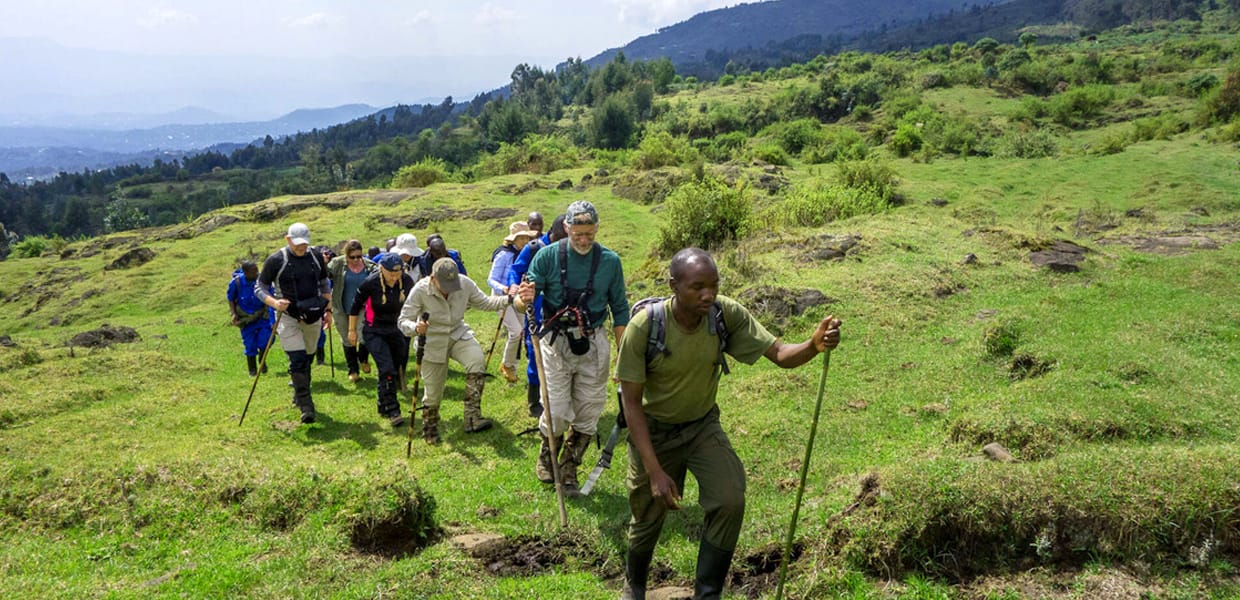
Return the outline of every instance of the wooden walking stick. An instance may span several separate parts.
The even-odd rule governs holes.
[[[411,398],[411,405],[408,434],[406,453],[406,457],[410,459],[414,435],[414,423],[416,419],[417,407],[420,379],[420,370],[424,354],[426,339],[425,333],[417,336],[417,344],[415,358],[415,369],[413,391]],[[421,322],[429,322],[429,313],[424,312],[421,316]]]
[[[549,433],[554,426],[554,421],[551,407],[548,398],[548,384],[540,342],[542,338],[534,332],[533,303],[527,310],[531,331],[530,331],[536,369],[541,384],[540,389],[541,398],[548,423]],[[567,528],[568,524],[564,492],[563,481],[558,463],[559,445],[556,435],[549,435],[549,443],[551,447],[552,457],[551,461],[554,484],[557,496],[561,528]]]
[[[779,576],[776,593],[776,600],[782,599],[787,569],[794,542],[795,530],[805,488],[809,465],[811,457],[825,389],[825,383],[829,368],[830,348],[823,353],[823,367],[819,383],[817,400],[814,411],[804,459],[801,466],[800,481],[783,554],[781,558]]]
[[[255,374],[251,389],[237,426],[241,426],[248,411],[249,406],[256,389],[258,379],[265,370],[266,360],[273,343],[276,336],[278,322],[283,311],[279,311],[276,315],[275,322],[272,327],[272,331],[267,344],[260,361],[260,365]]]
[[[332,337],[332,332],[333,326],[327,326],[328,348],[329,359],[331,378],[334,378],[334,343]]]

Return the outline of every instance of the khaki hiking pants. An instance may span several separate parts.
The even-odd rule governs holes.
[[[448,369],[447,362],[431,362],[423,360],[421,374],[424,391],[422,401],[424,406],[432,408],[439,408],[442,400]],[[485,355],[476,339],[472,337],[464,340],[450,340],[447,354],[448,358],[461,364],[467,374],[485,373]],[[406,376],[407,380],[412,381],[411,374]]]
[[[554,344],[548,344],[545,338],[541,343],[544,367],[543,383],[546,387],[550,410],[543,413],[539,421],[539,428],[544,435],[555,437],[567,431],[571,427],[576,432],[593,435],[597,432],[597,423],[606,405],[610,363],[610,348],[606,330],[601,326],[594,331],[588,353],[579,356],[572,354],[566,336],[562,334],[556,336]],[[554,416],[554,424],[548,421],[548,411]]]

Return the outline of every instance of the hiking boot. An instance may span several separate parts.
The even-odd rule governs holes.
[[[315,361],[317,365],[322,366],[326,365],[326,353],[323,348],[319,348],[315,354]]]
[[[538,384],[530,384],[527,389],[527,403],[529,416],[536,419],[540,418],[543,412],[543,407],[541,403],[540,388]]]
[[[515,383],[518,381],[518,377],[515,366],[500,364],[500,372],[504,379],[509,383]]]
[[[361,372],[365,374],[371,374],[371,367],[368,361],[359,357],[359,367]]]
[[[407,420],[402,414],[399,413],[389,416],[390,423],[394,429],[404,427],[408,422]]]
[[[482,373],[471,373],[466,375],[466,386],[463,413],[463,428],[466,433],[474,433],[488,430],[493,426],[493,422],[489,419],[482,417],[480,405],[486,374]]]
[[[439,407],[424,407],[422,432],[424,441],[428,444],[432,445],[439,444],[441,440],[438,429],[439,419]]]
[[[349,372],[348,374],[348,378],[350,382],[354,383],[358,382],[359,378],[359,374],[356,372]]]
[[[311,377],[309,373],[298,372],[290,374],[290,383],[293,388],[293,403],[299,410],[301,414],[301,422],[307,424],[315,422],[316,416],[314,404],[312,400],[310,386]]]
[[[571,432],[561,452],[559,464],[561,479],[566,497],[575,497],[580,495],[577,474],[578,467],[582,462],[592,435],[570,430]]]
[[[258,375],[257,362],[256,357],[252,356],[246,356],[247,361],[249,374],[250,377],[254,377]]]
[[[538,480],[544,483],[554,483],[554,475],[552,461],[552,440],[540,432],[541,442],[538,459],[536,465],[535,473]],[[554,444],[557,450],[562,446],[562,436],[557,436]]]

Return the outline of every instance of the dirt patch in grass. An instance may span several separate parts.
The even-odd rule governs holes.
[[[832,261],[840,261],[850,257],[855,257],[860,251],[861,236],[852,234],[835,235],[827,233],[815,236],[803,241],[789,243],[780,246],[792,251],[798,261],[805,262]]]
[[[317,207],[321,207],[333,210],[338,210],[346,208],[352,205],[355,199],[350,196],[319,196],[301,197],[292,199],[263,201],[250,206],[247,220],[262,222],[269,222],[283,217],[291,213]]]
[[[104,323],[100,328],[80,333],[73,336],[67,345],[75,347],[100,348],[108,347],[116,343],[130,343],[140,339],[139,334],[132,328],[124,326],[114,327]]]
[[[185,226],[166,229],[154,237],[158,239],[190,239],[213,231],[217,229],[242,221],[238,217],[226,214],[217,214],[196,220],[190,224]]]
[[[107,271],[132,268],[146,263],[154,259],[156,255],[153,251],[145,247],[137,247],[129,250],[103,268]]]
[[[763,286],[745,289],[738,295],[738,299],[748,306],[753,311],[777,319],[786,319],[790,317],[802,315],[811,308],[828,305],[838,301],[827,296],[817,289],[809,289],[795,290],[784,288]]]
[[[440,208],[429,208],[405,217],[390,217],[379,219],[380,222],[391,223],[407,229],[424,229],[433,223],[463,220],[485,221],[498,220],[508,221],[518,213],[515,209],[505,208],[460,209]]]
[[[138,236],[128,235],[115,235],[94,239],[87,243],[82,249],[78,255],[79,258],[85,258],[97,255],[105,251],[134,243],[140,241],[142,238]]]
[[[728,585],[733,593],[743,594],[748,598],[760,598],[777,587],[779,568],[784,556],[785,549],[783,543],[772,543],[755,550],[735,561],[729,575]],[[795,542],[788,557],[790,565],[801,558],[805,549],[803,544]]]
[[[38,285],[30,287],[21,286],[12,294],[6,297],[6,303],[24,304],[26,307],[21,314],[23,317],[37,311],[50,301],[56,299],[72,284],[86,279],[86,275],[76,266],[57,267],[44,274],[39,279],[43,282]]]
[[[484,565],[487,572],[500,577],[537,575],[566,564],[570,559],[586,563],[592,566],[600,566],[606,562],[589,544],[567,533],[562,533],[550,539],[533,536],[521,536],[510,539],[505,538],[469,549],[470,554]]]
[[[1204,225],[1175,230],[1170,230],[1145,234],[1122,235],[1098,240],[1098,244],[1127,246],[1139,252],[1170,256],[1205,250],[1218,250],[1224,245],[1240,241],[1240,222],[1209,225]]]
[[[1017,381],[1037,377],[1043,375],[1053,369],[1056,363],[1053,359],[1042,358],[1025,352],[1019,352],[1013,355],[1009,368],[1009,376],[1013,381]]]
[[[669,193],[689,180],[689,177],[678,169],[664,168],[646,171],[625,172],[617,177],[612,188],[612,193],[619,197],[643,204],[658,204],[664,201]]]

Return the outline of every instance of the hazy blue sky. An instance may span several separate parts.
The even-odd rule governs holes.
[[[707,10],[740,3],[736,0],[492,0],[484,2],[440,0],[287,0],[145,1],[30,0],[8,4],[0,21],[0,56],[4,57],[0,90],[0,118],[68,113],[121,112],[164,112],[191,105],[242,118],[266,118],[300,107],[318,107],[360,102],[380,106],[452,95],[459,100],[505,84],[514,65],[523,62],[549,67],[571,56],[589,57]]]

